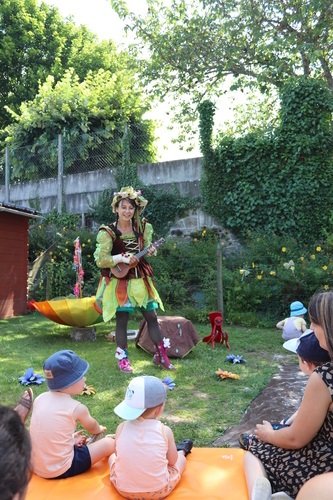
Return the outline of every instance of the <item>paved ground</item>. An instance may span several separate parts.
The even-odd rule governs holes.
[[[306,383],[308,379],[300,370],[298,364],[288,364],[282,362],[279,368],[279,372],[272,377],[267,386],[251,403],[246,411],[240,424],[228,428],[224,434],[213,443],[214,446],[221,447],[227,446],[234,447],[239,447],[238,441],[238,437],[240,433],[251,431],[258,422],[262,422],[263,419],[274,422],[278,422],[283,418],[291,415],[296,411],[300,404]]]

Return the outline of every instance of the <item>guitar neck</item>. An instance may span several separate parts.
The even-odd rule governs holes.
[[[149,246],[142,250],[134,256],[138,259],[139,259],[147,253],[151,246],[149,244]]]
[[[161,245],[165,243],[165,240],[162,238],[160,239],[154,243],[152,243],[135,255],[136,258],[139,259],[147,253],[151,247],[157,248]]]

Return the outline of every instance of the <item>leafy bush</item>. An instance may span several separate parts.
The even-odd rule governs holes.
[[[79,227],[80,216],[67,214],[59,215],[55,213],[51,213],[45,217],[41,224],[31,226],[29,234],[29,256],[30,266],[41,254],[46,254],[37,283],[34,284],[34,294],[33,298],[36,300],[43,300],[63,296],[67,296],[73,294],[73,288],[76,281],[76,273],[73,268],[74,250],[74,241],[78,236],[80,240],[82,253],[82,258],[84,273],[84,285],[82,291],[82,296],[90,296],[95,294],[99,279],[99,272],[94,263],[93,256],[95,249],[95,234],[91,230]]]
[[[277,321],[288,315],[290,303],[295,300],[301,300],[305,305],[316,291],[333,287],[332,235],[328,233],[326,239],[319,242],[302,245],[293,238],[274,234],[258,233],[248,233],[241,249],[236,253],[223,255],[222,270],[224,316],[226,322],[251,327],[275,325]],[[219,235],[213,230],[204,230],[194,234],[189,238],[167,238],[165,245],[159,248],[157,256],[150,259],[155,273],[154,280],[164,302],[166,314],[185,316],[192,321],[206,323],[208,313],[218,309],[218,272],[217,245],[219,241]],[[33,298],[39,300],[71,295],[76,279],[76,275],[73,269],[74,241],[78,236],[81,242],[84,277],[83,296],[95,295],[99,279],[99,270],[94,263],[93,254],[95,250],[96,233],[89,230],[75,227],[78,221],[50,217],[47,224],[32,228],[30,243],[30,252],[35,255],[41,242],[46,242],[46,246],[55,241],[56,245],[47,251],[49,258],[43,267],[40,279]],[[68,224],[61,227],[62,222]]]

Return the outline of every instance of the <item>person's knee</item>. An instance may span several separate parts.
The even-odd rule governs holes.
[[[314,477],[305,483],[300,490],[295,500],[311,500],[315,499],[326,500],[332,500],[333,482],[333,472],[318,475]]]

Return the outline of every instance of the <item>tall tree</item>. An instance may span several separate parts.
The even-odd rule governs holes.
[[[123,19],[127,19],[127,29],[135,31],[137,41],[137,54],[141,59],[142,73],[151,86],[155,94],[162,98],[170,92],[186,97],[190,93],[193,101],[197,102],[209,95],[218,95],[223,89],[222,85],[228,75],[234,76],[233,88],[250,84],[256,84],[263,92],[271,85],[280,87],[290,76],[323,77],[326,81],[328,86],[333,92],[333,4],[331,0],[172,0],[167,4],[161,0],[147,0],[148,10],[146,16],[138,16],[130,13],[126,5],[126,0],[110,0],[113,7]],[[142,44],[146,47],[146,51],[142,51]]]
[[[85,79],[88,73],[92,71],[97,72],[101,69],[115,71],[123,65],[125,55],[117,53],[117,48],[112,41],[99,42],[96,35],[91,32],[84,26],[77,27],[71,19],[64,19],[60,14],[57,8],[35,0],[1,0],[0,5],[0,130],[5,128],[12,120],[11,115],[5,111],[5,106],[18,113],[21,103],[32,100],[38,92],[39,84],[45,82],[48,76],[52,75],[55,81],[59,81],[70,67],[74,68],[81,81]]]

